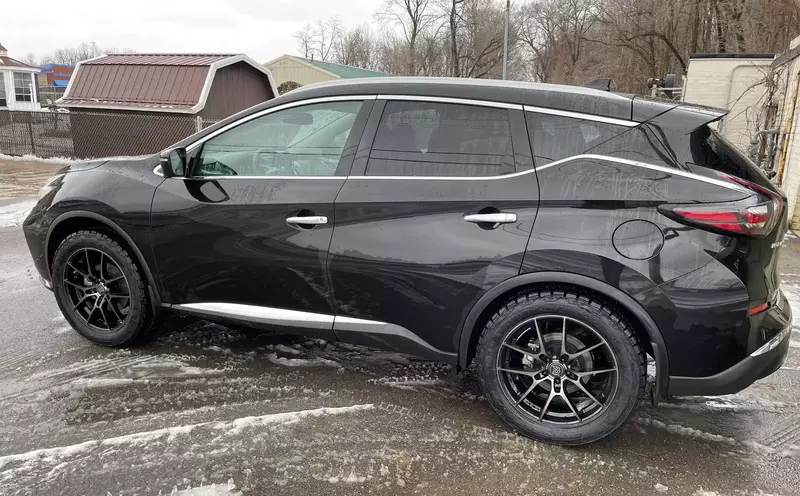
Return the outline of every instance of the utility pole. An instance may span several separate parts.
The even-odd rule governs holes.
[[[504,37],[503,50],[503,64],[502,79],[505,80],[507,79],[507,69],[508,47],[509,16],[510,8],[510,0],[506,0],[505,17]]]

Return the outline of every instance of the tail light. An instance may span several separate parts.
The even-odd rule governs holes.
[[[707,227],[730,234],[734,234],[754,236],[764,236],[770,233],[777,224],[781,214],[782,206],[782,199],[781,195],[761,186],[737,177],[718,172],[719,176],[737,183],[756,193],[758,203],[754,205],[750,202],[743,202],[679,205],[662,205],[659,209],[663,213],[681,222],[702,227]]]

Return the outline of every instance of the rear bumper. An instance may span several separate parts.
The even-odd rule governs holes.
[[[781,294],[781,304],[767,311],[774,313],[772,322],[780,323],[779,332],[766,343],[761,346],[744,359],[731,367],[715,375],[707,377],[691,377],[671,376],[669,380],[668,396],[689,396],[720,395],[736,393],[746,388],[754,382],[771,374],[780,368],[787,356],[790,345],[792,314],[786,298]]]

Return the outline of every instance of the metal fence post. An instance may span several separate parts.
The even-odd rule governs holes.
[[[198,132],[202,130],[203,128],[203,121],[202,117],[198,115],[195,119],[195,124],[196,132]]]
[[[31,147],[32,151],[32,155],[36,155],[36,149],[32,124],[33,117],[33,113],[31,112],[32,113],[28,113],[28,127],[30,138]]]

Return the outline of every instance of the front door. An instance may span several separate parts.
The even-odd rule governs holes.
[[[336,226],[330,249],[330,271],[337,313],[334,331],[340,340],[370,343],[449,362],[456,356],[459,327],[479,298],[499,282],[517,275],[536,215],[539,194],[521,107],[427,98],[422,101],[393,100],[389,96],[379,120],[372,116],[351,173],[335,203]],[[373,114],[385,103],[379,99]]]
[[[333,203],[346,178],[356,147],[370,106],[359,99],[299,105],[292,104],[250,119],[187,149],[190,156],[190,171],[186,178],[171,178],[164,181],[154,196],[151,220],[154,252],[166,300],[180,309],[203,315],[213,315],[251,322],[319,330],[322,335],[330,335],[333,312],[325,269],[327,252],[333,230],[334,212]]]

